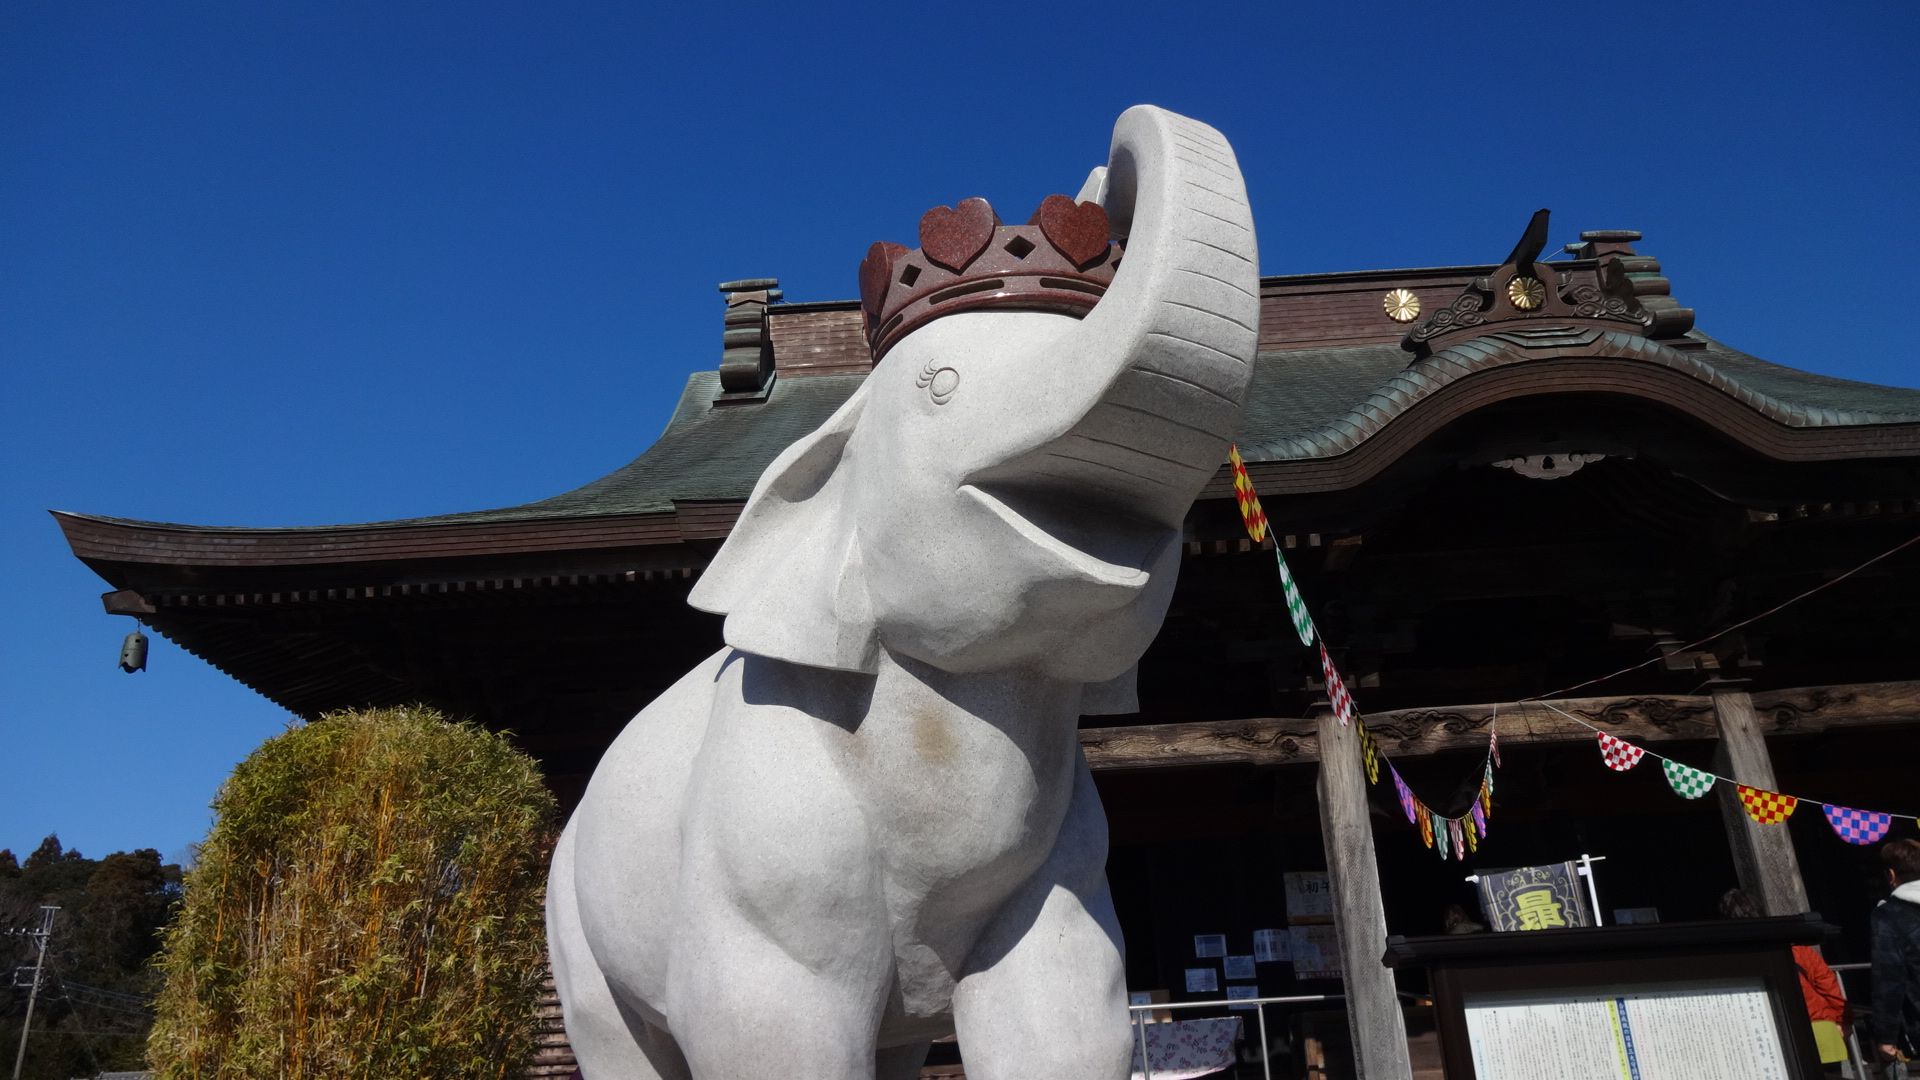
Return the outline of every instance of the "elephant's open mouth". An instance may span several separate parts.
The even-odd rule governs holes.
[[[1000,518],[1019,535],[1097,583],[1135,589],[1147,584],[1148,570],[1161,549],[1175,538],[1173,530],[1110,508],[1073,500],[1058,493],[1008,485],[965,484],[960,488]]]

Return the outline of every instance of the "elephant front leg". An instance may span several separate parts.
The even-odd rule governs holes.
[[[1050,1080],[1124,1080],[1130,1073],[1131,1047],[1121,938],[1107,887],[1102,880],[1081,895],[1059,883],[1046,887],[1043,895],[1004,911],[970,963],[970,972],[957,984],[954,1000],[955,1024],[969,1080],[1011,1080],[1040,1077]]]
[[[883,957],[858,940],[845,941],[846,952],[829,963],[815,963],[800,951],[772,940],[746,920],[728,918],[701,927],[676,956],[670,982],[674,1006],[673,1029],[695,1080],[790,1076],[821,1080],[874,1080],[882,988],[888,985]],[[826,940],[811,944],[832,948]]]
[[[989,924],[972,952],[953,996],[956,1028],[969,1080],[1011,1080],[1040,1077],[1050,1080],[1123,1080],[1130,1074],[1131,1032],[1127,1013],[1123,942],[1104,873],[1107,851],[1106,819],[1084,757],[1077,764],[1071,800],[1051,854],[1037,873],[1015,891]]]
[[[874,1080],[878,1029],[893,978],[893,953],[885,898],[863,811],[851,792],[833,782],[834,770],[803,722],[763,726],[735,745],[708,743],[690,792],[668,973],[668,1023],[697,1080],[737,1080],[784,1075],[819,1080]]]

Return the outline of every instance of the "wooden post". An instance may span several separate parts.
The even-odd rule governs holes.
[[[1807,912],[1810,907],[1787,823],[1758,824],[1747,815],[1732,785],[1723,781],[1717,794],[1729,839],[1739,885],[1769,917]],[[1778,791],[1770,755],[1744,681],[1728,681],[1712,685],[1711,694],[1719,729],[1714,771],[1754,787]]]
[[[1320,755],[1318,789],[1323,835],[1357,1076],[1362,1080],[1403,1080],[1411,1075],[1404,1019],[1398,999],[1393,972],[1382,963],[1387,931],[1369,812],[1367,789],[1356,728],[1341,725],[1329,709],[1317,715]]]

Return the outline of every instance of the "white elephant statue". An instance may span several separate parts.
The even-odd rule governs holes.
[[[901,1080],[917,1075],[931,1040],[956,1032],[973,1080],[1118,1080],[1130,1070],[1122,943],[1105,878],[1107,824],[1075,733],[1082,713],[1133,711],[1133,668],[1161,626],[1180,565],[1183,517],[1235,434],[1256,348],[1259,288],[1254,227],[1233,150],[1210,126],[1142,105],[1118,118],[1108,166],[1094,171],[1078,201],[1052,196],[1028,226],[1003,226],[980,199],[928,212],[918,250],[876,244],[861,272],[876,368],[839,412],[772,462],[690,601],[724,616],[725,647],[642,710],[607,751],[556,849],[547,899],[550,949],[569,1036],[586,1078]]]

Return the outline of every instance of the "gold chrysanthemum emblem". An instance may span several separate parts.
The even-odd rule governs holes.
[[[1509,282],[1507,289],[1508,298],[1514,307],[1523,311],[1530,311],[1538,309],[1545,299],[1545,288],[1541,281],[1531,276],[1517,276]]]
[[[1404,323],[1413,321],[1420,314],[1421,302],[1417,295],[1405,288],[1396,288],[1385,293],[1383,300],[1383,308],[1386,315],[1395,322]]]

